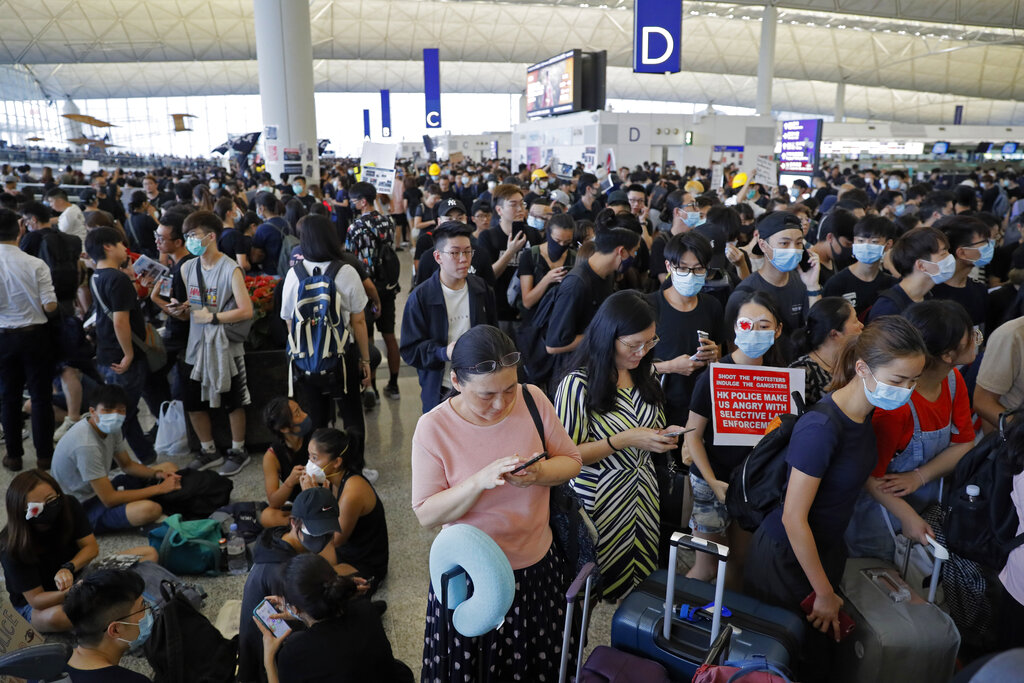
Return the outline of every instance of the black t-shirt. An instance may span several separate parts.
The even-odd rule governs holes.
[[[157,223],[150,215],[143,213],[134,213],[127,217],[125,226],[134,250],[155,259],[159,256],[155,239],[155,233],[158,227]]]
[[[435,208],[428,207],[426,204],[421,202],[417,207],[413,213],[414,217],[419,217],[421,222],[426,222],[428,223],[436,220],[436,212]]]
[[[880,316],[887,315],[901,315],[904,310],[914,302],[898,284],[878,293],[879,295],[868,314],[867,318],[869,322]],[[925,297],[926,299],[931,298],[930,291]]]
[[[663,289],[646,295],[656,312],[657,332],[660,341],[654,350],[654,357],[659,360],[669,361],[681,355],[692,355],[698,351],[697,330],[706,331],[714,342],[724,345],[723,314],[722,307],[718,300],[707,294],[699,293],[697,307],[685,313],[676,309],[665,298]],[[689,413],[691,396],[697,379],[704,370],[699,370],[688,376],[674,373],[664,375],[663,386],[666,396],[666,416],[668,424],[685,425]]]
[[[512,231],[521,231],[526,235],[527,243],[524,247],[508,264],[500,276],[496,276],[496,285],[495,289],[497,309],[497,316],[499,320],[516,320],[518,316],[518,311],[508,303],[506,293],[513,277],[515,276],[523,252],[532,245],[541,244],[544,240],[539,231],[523,223],[515,223]],[[487,229],[480,233],[478,240],[479,248],[491,264],[497,261],[507,249],[508,237],[500,226]]]
[[[660,275],[667,275],[667,271],[665,265],[664,248],[672,237],[671,233],[659,232],[654,236],[650,250],[650,260],[649,271],[651,278],[657,281]]]
[[[113,268],[97,269],[93,277],[94,287],[104,305],[111,313],[128,311],[132,333],[141,339],[145,337],[145,322],[138,305],[138,296],[130,278],[125,273]],[[97,302],[96,330],[97,344],[97,362],[102,365],[108,365],[122,361],[123,352],[115,334],[112,319]],[[136,344],[135,353],[140,355],[142,351]]]
[[[26,232],[19,244],[19,248],[24,252],[30,255],[38,258],[44,236],[47,234],[57,232],[51,228],[44,228],[34,231]]]
[[[688,410],[706,419],[708,423],[705,428],[703,440],[708,458],[717,479],[721,481],[728,482],[733,469],[741,464],[753,448],[748,446],[718,446],[714,445],[713,414],[713,406],[710,383],[711,374],[709,370],[705,370],[698,377],[695,382]],[[722,364],[735,364],[731,356],[725,356],[718,362]],[[692,466],[689,471],[699,477],[703,478],[698,467]]]
[[[65,504],[71,508],[72,532],[67,543],[60,544],[60,535],[56,530],[36,531],[33,535],[36,542],[37,560],[34,564],[21,562],[6,550],[0,551],[0,563],[3,567],[6,586],[13,606],[17,608],[28,604],[22,593],[41,586],[44,591],[57,591],[54,578],[63,563],[69,562],[79,551],[77,541],[93,533],[89,520],[80,502],[72,496],[66,495],[61,498]]]
[[[968,279],[964,287],[953,287],[945,283],[937,285],[931,290],[933,297],[953,301],[962,305],[970,316],[973,324],[980,327],[984,325],[987,317],[988,297],[988,290],[984,285]]]
[[[742,301],[750,291],[763,291],[773,296],[779,308],[783,326],[783,336],[780,340],[779,346],[788,363],[793,357],[789,336],[793,331],[804,326],[808,310],[808,296],[806,287],[795,272],[790,272],[787,284],[781,287],[777,287],[769,283],[758,273],[753,273],[739,284],[730,296],[726,307],[725,318],[728,323],[734,322]]]
[[[165,344],[170,343],[173,348],[184,348],[187,343],[190,325],[190,320],[180,320],[171,316],[167,316],[163,333]],[[169,274],[171,281],[171,288],[169,296],[163,297],[169,300],[174,297],[180,303],[188,300],[187,288],[181,273],[182,265],[187,261],[196,257],[189,253],[171,266]]]
[[[538,284],[541,279],[551,270],[549,263],[539,251],[539,247],[523,248],[520,256],[520,260],[518,270],[520,276],[527,275],[532,276],[534,285]],[[571,270],[574,266],[576,261],[576,251],[568,248],[566,257],[563,266]],[[535,259],[534,256],[535,250],[537,254]]]
[[[411,215],[417,215],[417,210],[422,200],[423,194],[421,190],[415,187],[403,191],[403,198],[406,203],[407,209]]]
[[[151,683],[150,679],[141,674],[117,665],[93,670],[79,670],[68,665],[65,670],[68,674],[72,683]]]
[[[852,273],[848,267],[833,276],[823,286],[823,296],[836,296],[846,298],[854,307],[859,317],[874,304],[880,292],[896,285],[897,279],[880,269],[874,280],[867,283]]]
[[[415,244],[413,260],[417,262],[421,260],[424,254],[428,254],[428,259],[433,250],[434,242],[432,229],[430,230],[421,230]],[[418,281],[423,281],[420,277]]]
[[[235,228],[226,228],[222,232],[218,240],[218,247],[221,252],[234,260],[238,254],[248,256],[252,242],[251,238]]]
[[[554,348],[567,346],[573,342],[578,334],[582,334],[590,323],[600,306],[613,292],[614,284],[612,278],[600,278],[585,260],[579,262],[562,281],[557,289],[545,339],[546,346]],[[557,355],[555,359],[555,377],[567,369],[574,354],[570,352]]]

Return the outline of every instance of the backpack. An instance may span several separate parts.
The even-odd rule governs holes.
[[[221,558],[220,540],[223,538],[219,521],[208,519],[183,521],[180,514],[170,515],[163,523],[148,532],[149,545],[158,550],[160,564],[176,574],[196,575],[201,574],[218,575]]]
[[[1000,187],[999,190],[999,196],[994,202],[991,210],[992,214],[1001,219],[1005,217],[1010,209],[1010,204],[1008,194],[1004,188]]]
[[[273,223],[269,223],[282,235],[282,243],[281,250],[278,256],[277,271],[279,277],[284,278],[290,267],[291,257],[292,252],[300,243],[298,237],[286,231]]]
[[[165,514],[171,515],[176,514],[187,520],[206,518],[221,506],[228,504],[233,487],[233,483],[231,479],[211,470],[198,471],[185,469],[180,471],[180,488],[168,493],[155,496],[151,500],[160,504]]]
[[[831,403],[820,402],[805,410],[803,399],[797,391],[793,395],[797,408],[797,414],[781,414],[770,423],[764,436],[731,475],[726,495],[726,504],[730,516],[746,531],[756,531],[767,515],[782,504],[787,480],[786,452],[798,419],[808,411],[821,412],[838,421],[839,417]]]
[[[143,651],[154,672],[154,683],[232,683],[235,679],[238,650],[238,635],[229,640],[223,637],[213,624],[191,603],[185,595],[170,584],[164,584],[161,588],[165,605],[155,617],[150,637],[144,642]]]
[[[74,300],[79,284],[79,261],[82,249],[82,241],[76,236],[56,231],[48,231],[44,234],[37,256],[49,266],[56,297],[60,301]]]
[[[335,279],[343,264],[339,261],[334,261],[328,267],[326,273],[321,273],[319,268],[314,268],[313,274],[309,274],[304,263],[298,262],[292,269],[298,282],[296,302],[292,317],[292,329],[288,345],[289,363],[289,397],[293,392],[292,372],[294,367],[302,376],[322,379],[339,370],[344,371],[343,355],[348,333],[343,324],[340,301],[335,289]]]
[[[1006,425],[1005,418],[1014,413],[1004,413],[1000,416],[999,429],[989,434],[963,456],[950,476],[950,493],[946,501],[944,529],[949,550],[957,555],[974,561],[994,571],[999,571],[1005,566],[1008,555],[1014,549],[1024,544],[1024,534],[1017,535],[1019,520],[1012,497],[1014,470],[1009,456],[1011,449],[1009,437],[1024,429],[1024,424],[1019,417],[1011,426]],[[968,501],[965,489],[969,485],[979,486],[982,503]]]
[[[517,347],[521,350],[524,362],[524,370],[530,383],[545,389],[554,370],[554,355],[546,351],[546,337],[548,325],[551,319],[559,287],[549,287],[535,308],[532,317],[527,321],[522,322],[516,334]]]
[[[182,594],[196,609],[201,609],[208,595],[203,587],[197,584],[183,581],[174,573],[157,563],[141,560],[136,555],[114,554],[89,567],[88,573],[103,569],[129,569],[143,578],[145,585],[143,596],[147,603],[153,607],[155,612],[159,612],[166,603],[166,599],[161,590],[161,586],[165,583],[172,585],[178,593]]]
[[[399,258],[391,242],[383,239],[377,249],[378,258],[374,280],[375,284],[382,285],[387,291],[400,291],[400,263]]]

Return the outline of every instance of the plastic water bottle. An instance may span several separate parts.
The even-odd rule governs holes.
[[[245,574],[248,570],[248,562],[246,558],[246,551],[244,539],[237,532],[237,524],[231,524],[227,543],[228,563],[228,572],[233,575]]]
[[[972,503],[977,503],[981,501],[981,494],[980,487],[972,484],[965,487],[966,500]]]

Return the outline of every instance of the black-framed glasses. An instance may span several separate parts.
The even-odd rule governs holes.
[[[467,370],[476,374],[481,374],[494,372],[500,368],[504,368],[516,366],[519,362],[522,354],[518,351],[507,354],[498,360],[491,360],[480,362],[473,366],[457,368],[461,370]]]
[[[692,274],[698,276],[703,276],[708,274],[708,268],[701,266],[696,267],[678,266],[672,266],[672,271],[680,275],[688,275]]]
[[[656,347],[660,341],[660,337],[655,336],[647,342],[635,343],[631,343],[624,341],[620,338],[616,340],[627,348],[631,353],[646,352]]]
[[[145,602],[143,607],[118,619],[113,621],[122,622],[132,616],[152,610],[152,606],[147,602]]]

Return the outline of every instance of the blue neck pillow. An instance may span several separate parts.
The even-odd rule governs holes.
[[[443,573],[460,566],[466,571],[449,582],[448,609],[454,609],[452,624],[459,633],[467,637],[478,637],[499,627],[513,602],[515,591],[515,581],[512,568],[504,552],[484,531],[467,524],[455,524],[442,529],[431,546],[429,564],[431,582],[436,596],[441,600],[441,577]],[[467,575],[473,584],[473,596],[468,598]]]

